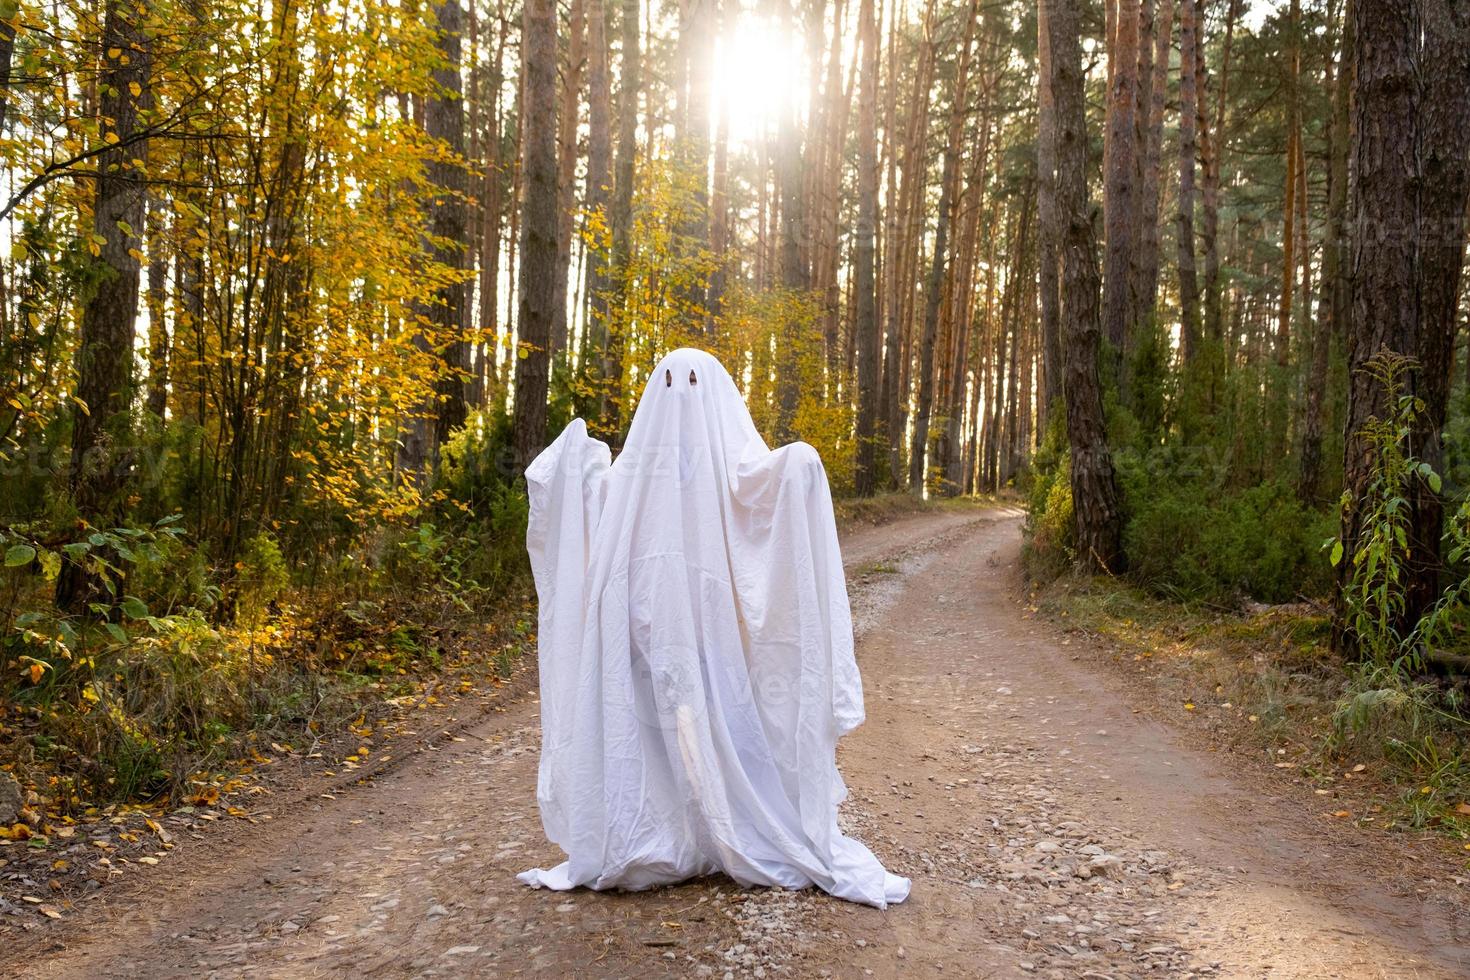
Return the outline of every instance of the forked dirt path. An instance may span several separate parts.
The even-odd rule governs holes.
[[[531,694],[363,786],[287,810],[221,844],[186,849],[134,884],[105,889],[57,929],[0,949],[0,974],[33,977],[776,976],[1105,977],[1452,977],[1470,975],[1470,922],[1465,889],[1428,899],[1396,885],[1397,844],[1366,853],[1304,801],[1263,797],[1260,786],[1232,778],[1219,758],[1183,747],[1173,732],[1134,715],[1114,681],[1074,658],[1070,642],[1030,619],[1016,599],[1020,514],[1012,510],[934,512],[851,533],[844,541],[868,702],[868,722],[842,744],[839,759],[851,790],[843,821],[895,870],[915,878],[911,900],[882,914],[808,892],[746,891],[714,878],[640,894],[550,893],[519,886],[514,873],[560,859],[541,834],[534,803],[538,710]]]

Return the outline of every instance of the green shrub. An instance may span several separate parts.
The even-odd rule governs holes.
[[[248,540],[237,568],[238,573],[235,583],[235,614],[237,623],[250,626],[258,625],[271,607],[290,584],[290,576],[280,548],[274,537],[267,532],[260,532]]]
[[[1288,486],[1272,482],[1241,490],[1217,490],[1203,484],[1155,485],[1148,493],[1132,495],[1133,508],[1124,528],[1124,542],[1131,574],[1149,590],[1179,598],[1227,601],[1243,597],[1272,603],[1325,594],[1331,584],[1330,567],[1321,550],[1321,541],[1331,534],[1332,522],[1328,515],[1302,507]]]
[[[1023,557],[1029,573],[1038,580],[1047,581],[1061,574],[1076,558],[1074,515],[1070,484],[1069,458],[1066,449],[1064,413],[1060,401],[1051,416],[1044,438],[1034,457],[1029,480],[1028,506]]]

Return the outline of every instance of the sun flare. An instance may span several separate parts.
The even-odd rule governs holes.
[[[727,113],[730,139],[735,142],[750,143],[762,138],[775,127],[793,96],[804,54],[802,43],[776,20],[743,10],[730,35],[722,40],[716,55],[711,94],[715,113]]]

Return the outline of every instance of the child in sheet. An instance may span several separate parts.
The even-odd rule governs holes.
[[[543,737],[537,796],[546,834],[568,854],[562,865],[518,876],[533,887],[641,889],[720,871],[746,886],[817,887],[844,899],[884,908],[908,897],[910,881],[887,872],[867,847],[838,830],[836,808],[847,792],[834,762],[836,740],[863,721],[863,699],[829,488],[818,454],[802,442],[771,451],[764,445],[730,376],[712,355],[685,348],[663,357],[649,378],[618,460],[576,420],[526,469],[531,508],[527,538],[540,604],[539,656]]]

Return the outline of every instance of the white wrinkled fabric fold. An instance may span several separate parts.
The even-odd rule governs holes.
[[[518,878],[533,887],[642,889],[720,870],[744,885],[821,888],[835,896],[882,908],[908,897],[909,880],[888,874],[864,844],[840,834],[835,812],[846,791],[835,764],[835,741],[863,721],[862,685],[854,657],[851,621],[828,484],[818,455],[805,443],[767,450],[730,376],[710,354],[684,348],[663,358],[649,379],[618,461],[577,419],[526,469],[531,508],[527,537],[540,605],[538,638],[543,736],[537,795],[546,834],[569,858],[556,868],[523,872]]]

